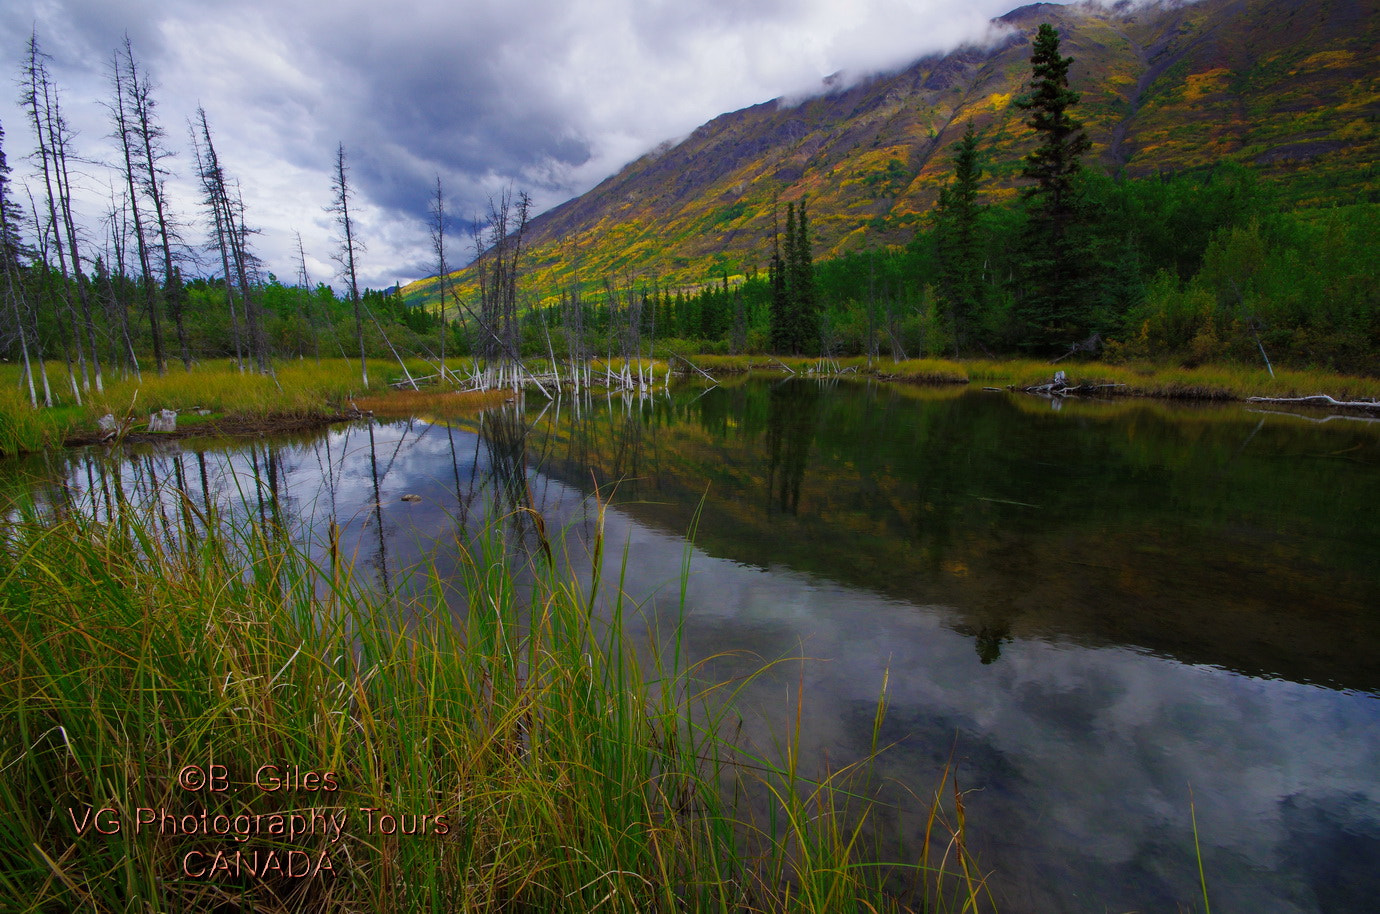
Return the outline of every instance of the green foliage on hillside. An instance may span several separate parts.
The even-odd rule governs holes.
[[[1262,348],[1276,366],[1309,367],[1376,375],[1380,348],[1380,284],[1375,247],[1380,234],[1380,204],[1360,204],[1323,210],[1279,210],[1275,190],[1246,169],[1228,164],[1212,171],[1145,179],[1114,179],[1087,169],[1073,183],[1081,214],[1085,283],[1081,311],[1087,323],[1074,334],[1050,339],[1045,356],[1061,355],[1091,332],[1101,335],[1108,357],[1169,360],[1189,366],[1223,359],[1262,365]],[[1030,210],[1020,201],[972,206],[960,241],[955,202],[948,203],[903,247],[877,247],[818,261],[811,267],[818,322],[809,355],[913,358],[1020,351],[1038,334],[1016,304],[1027,263],[1024,240],[1029,234]],[[650,283],[635,290],[644,300],[641,329],[659,351],[787,353],[794,347],[773,333],[772,308],[785,292],[774,280],[789,274],[783,256],[780,270],[733,279],[723,273],[689,289]],[[586,296],[586,326],[600,352],[615,327],[605,297]],[[550,321],[558,355],[560,314],[554,308],[529,313],[529,342],[534,355],[545,352],[540,321]],[[950,200],[962,197],[956,181]]]
[[[721,255],[739,266],[739,274],[766,269],[771,256],[775,206],[809,197],[816,259],[907,243],[932,210],[952,174],[952,151],[970,123],[981,137],[986,169],[983,203],[1006,204],[1029,182],[1021,170],[1036,141],[1015,101],[1028,89],[1033,35],[1043,20],[1058,29],[1062,55],[1074,58],[1067,77],[1092,146],[1083,165],[1123,180],[1213,171],[1226,163],[1248,168],[1275,191],[1278,204],[1295,208],[1380,201],[1380,73],[1373,65],[1380,21],[1360,4],[1313,0],[1201,0],[1192,4],[1136,5],[1121,9],[1096,4],[1025,7],[1002,18],[1011,34],[988,48],[966,47],[795,105],[767,103],[717,117],[680,144],[637,160],[587,194],[533,220],[529,287],[550,292],[573,282],[576,250],[585,280],[611,273],[692,288],[719,274],[710,265]]]
[[[1004,18],[1019,30],[1006,44],[919,61],[907,71],[789,107],[767,104],[720,117],[680,145],[634,163],[590,193],[535,220],[527,287],[535,302],[577,286],[569,252],[578,247],[586,292],[610,274],[655,302],[656,336],[704,350],[910,357],[1026,351],[1058,356],[1076,343],[1107,342],[1112,355],[1182,360],[1277,358],[1287,363],[1375,373],[1374,234],[1380,77],[1364,60],[1378,22],[1345,6],[1300,0],[1274,4],[1203,2],[1118,12],[1097,7],[1025,7]],[[807,256],[815,261],[813,308],[796,309],[778,223],[784,203],[788,223],[808,195],[811,217]],[[772,301],[780,314],[818,314],[809,332],[782,332],[795,318],[772,317]],[[596,292],[587,302],[597,328],[608,329]],[[424,303],[426,283],[404,291]]]

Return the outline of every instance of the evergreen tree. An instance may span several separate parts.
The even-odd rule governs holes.
[[[796,238],[792,251],[793,256],[789,264],[789,282],[795,317],[795,353],[817,352],[820,344],[820,311],[814,276],[813,261],[806,204],[803,198],[798,209],[796,224]]]
[[[802,200],[798,212],[794,203],[787,204],[784,254],[775,239],[770,271],[771,294],[770,313],[771,344],[774,351],[797,354],[817,351],[819,342],[819,312],[806,208]]]
[[[773,252],[769,267],[769,278],[771,293],[769,308],[770,330],[770,345],[772,350],[778,352],[789,352],[790,344],[788,328],[790,311],[788,299],[785,263],[781,253],[779,234],[776,230],[774,215],[773,238]]]
[[[1046,23],[1041,25],[1033,42],[1031,90],[1015,104],[1032,115],[1026,125],[1036,131],[1040,143],[1027,157],[1022,174],[1035,182],[1024,191],[1028,212],[1021,285],[1017,290],[1017,316],[1030,326],[1029,345],[1040,347],[1081,339],[1088,329],[1090,304],[1087,300],[1088,271],[1079,236],[1080,205],[1075,180],[1081,166],[1080,158],[1091,146],[1081,124],[1069,114],[1081,96],[1068,88],[1068,72],[1073,59],[1060,56],[1058,31]]]
[[[977,202],[978,188],[983,172],[978,151],[978,138],[970,121],[953,159],[955,170],[952,182],[941,191],[935,213],[935,229],[940,293],[945,303],[956,349],[961,351],[969,343],[982,295],[983,239],[980,219],[982,208]]]
[[[17,269],[28,256],[22,240],[23,212],[18,203],[10,176],[11,170],[7,163],[4,148],[5,132],[0,123],[0,275],[4,275],[5,271],[12,267]]]
[[[4,129],[0,124],[0,305],[12,332],[16,333],[23,367],[23,381],[28,390],[30,405],[36,407],[38,402],[33,377],[30,349],[36,338],[32,342],[28,331],[31,317],[21,289],[21,261],[29,256],[22,242],[22,213],[13,197],[9,168],[4,151]],[[35,353],[41,360],[41,349]]]

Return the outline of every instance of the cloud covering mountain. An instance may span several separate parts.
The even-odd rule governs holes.
[[[329,171],[337,141],[345,144],[360,197],[359,219],[370,250],[362,266],[369,285],[381,286],[429,273],[426,202],[439,173],[458,217],[482,211],[490,194],[508,185],[530,191],[541,209],[578,194],[664,140],[684,135],[715,115],[771,97],[809,94],[831,74],[866,74],[898,67],[923,54],[984,37],[1009,0],[981,0],[960,6],[937,0],[818,0],[752,3],[718,0],[695,4],[617,0],[494,2],[428,0],[399,9],[361,0],[286,3],[275,0],[20,0],[0,7],[0,70],[18,80],[28,36],[36,30],[60,89],[65,113],[78,132],[76,152],[91,161],[80,180],[88,229],[94,233],[114,180],[98,162],[114,160],[106,109],[110,57],[125,33],[155,82],[160,117],[178,157],[171,161],[173,201],[191,246],[203,236],[184,123],[200,103],[208,112],[225,166],[242,184],[250,224],[263,230],[255,242],[270,271],[295,276],[293,230],[302,232],[315,280],[333,278]],[[34,143],[15,90],[0,102],[8,155],[21,181],[28,170],[21,160]]]

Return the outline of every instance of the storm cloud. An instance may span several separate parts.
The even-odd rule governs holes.
[[[313,280],[334,281],[331,174],[337,142],[346,148],[367,253],[362,264],[365,282],[377,288],[432,273],[426,204],[440,175],[455,222],[453,252],[465,250],[460,226],[506,186],[529,192],[539,211],[581,193],[641,154],[721,113],[770,99],[814,92],[833,73],[860,75],[899,67],[919,56],[987,36],[990,19],[1007,11],[1011,0],[985,0],[959,5],[939,0],[709,0],[693,3],[652,0],[524,0],[520,2],[426,0],[391,9],[367,0],[320,2],[177,0],[19,0],[0,8],[0,72],[19,79],[29,35],[36,31],[76,136],[75,151],[90,161],[81,179],[86,220],[94,235],[114,179],[100,163],[115,160],[107,111],[110,59],[126,32],[153,82],[169,149],[173,201],[192,247],[203,236],[185,120],[204,105],[226,170],[241,183],[250,225],[260,230],[255,246],[269,269],[286,279],[297,276],[294,231],[302,233]],[[23,159],[34,143],[16,86],[9,98],[0,98],[7,153],[19,181],[31,171]]]

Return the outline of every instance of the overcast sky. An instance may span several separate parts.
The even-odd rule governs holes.
[[[389,4],[360,0],[4,0],[0,5],[0,71],[10,88],[0,94],[6,153],[17,179],[28,178],[34,136],[19,102],[18,82],[29,35],[36,29],[83,159],[84,219],[93,241],[99,242],[100,209],[113,179],[99,163],[113,161],[107,101],[111,55],[126,33],[157,88],[158,113],[173,151],[170,193],[189,245],[205,239],[185,124],[200,103],[206,109],[223,165],[241,185],[258,255],[286,282],[297,277],[294,231],[301,232],[313,281],[337,282],[333,218],[327,211],[336,143],[344,142],[357,200],[358,229],[369,248],[361,261],[362,281],[377,288],[435,273],[426,219],[428,199],[440,174],[454,215],[453,265],[471,254],[459,220],[482,211],[488,196],[508,186],[531,193],[540,211],[577,195],[661,142],[680,138],[718,114],[777,97],[811,93],[833,72],[856,76],[896,68],[926,53],[987,37],[989,20],[1020,4],[1010,0],[444,0]]]

